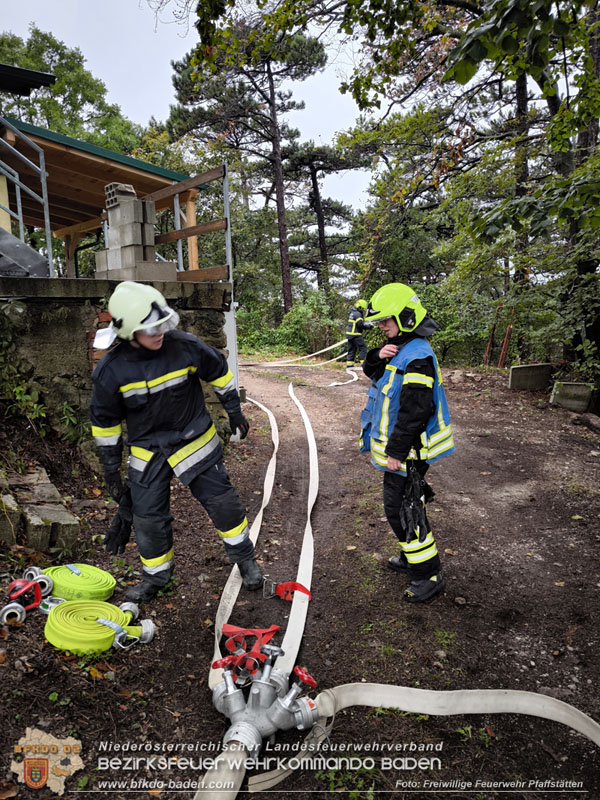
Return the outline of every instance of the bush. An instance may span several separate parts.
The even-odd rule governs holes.
[[[303,302],[296,302],[277,328],[270,328],[261,310],[239,309],[237,316],[239,350],[250,351],[266,351],[278,353],[291,352],[304,354],[315,352],[333,343],[338,337],[339,324],[330,318],[326,302],[321,292],[310,291]]]

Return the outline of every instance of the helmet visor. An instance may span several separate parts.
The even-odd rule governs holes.
[[[162,307],[153,302],[151,312],[140,324],[135,330],[143,332],[148,335],[153,336],[161,335],[176,328],[179,322],[179,315],[172,309],[168,306]]]

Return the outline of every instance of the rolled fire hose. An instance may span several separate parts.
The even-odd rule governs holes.
[[[250,398],[246,398],[260,408],[267,414],[270,423],[273,446],[273,451],[266,472],[263,487],[263,497],[261,506],[250,528],[249,537],[254,544],[256,544],[262,522],[263,512],[270,500],[274,483],[276,466],[276,458],[279,445],[278,427],[274,416],[270,410],[257,401]],[[229,619],[242,584],[241,576],[237,567],[233,567],[222,591],[215,621],[215,638],[213,658],[213,662],[221,658],[220,642],[222,627]],[[210,669],[208,683],[211,690],[222,680],[223,669]]]
[[[151,620],[143,620],[137,625],[130,624],[137,614],[137,607],[133,604],[123,604],[123,609],[105,602],[70,600],[55,606],[48,615],[44,630],[45,638],[58,649],[67,650],[77,655],[105,652],[113,646],[126,649],[138,642],[146,643],[152,640],[154,633],[154,625]]]
[[[53,596],[71,600],[83,599],[103,601],[108,599],[113,593],[116,583],[115,578],[108,572],[91,565],[78,563],[46,568],[43,573],[53,578]]]
[[[355,706],[394,708],[413,713],[447,716],[451,715],[505,713],[530,715],[562,723],[581,733],[600,747],[600,725],[584,713],[564,702],[548,696],[526,691],[491,689],[479,690],[434,691],[382,684],[355,683],[341,685],[320,693],[314,700],[319,712],[319,719],[294,758],[294,768],[285,767],[252,777],[248,780],[248,790],[252,792],[265,791],[276,785],[302,766],[303,755],[307,758],[313,756],[320,743],[327,737],[333,725],[333,719],[338,711]],[[327,718],[332,718],[328,725]]]

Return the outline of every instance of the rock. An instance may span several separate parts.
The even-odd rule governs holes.
[[[22,506],[25,521],[28,545],[38,550],[45,549],[49,546],[55,546],[63,550],[69,550],[75,542],[79,532],[79,520],[69,512],[61,505],[37,505],[31,504]]]
[[[445,650],[441,649],[434,652],[434,656],[439,659],[443,660],[447,658],[447,654]]]
[[[458,605],[466,605],[467,601],[464,597],[458,596],[456,596],[454,602]]]
[[[9,478],[9,486],[14,493],[18,502],[39,503],[62,503],[62,499],[58,491],[50,481],[45,469],[38,467],[34,472],[24,475],[20,475]]]

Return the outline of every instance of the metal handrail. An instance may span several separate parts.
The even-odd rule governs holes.
[[[5,127],[37,153],[39,161],[39,167],[32,161],[0,137],[0,145],[11,152],[15,157],[28,166],[38,175],[41,183],[41,197],[21,182],[18,173],[6,163],[0,160],[0,171],[15,185],[18,212],[16,216],[18,220],[22,240],[24,240],[23,217],[22,212],[20,190],[24,190],[38,202],[42,203],[44,217],[48,263],[50,277],[54,277],[52,245],[52,235],[50,227],[50,221],[48,195],[46,177],[46,173],[44,151],[4,117],[0,116],[0,125]],[[15,217],[15,213],[3,207],[1,208],[8,212],[10,216]]]

